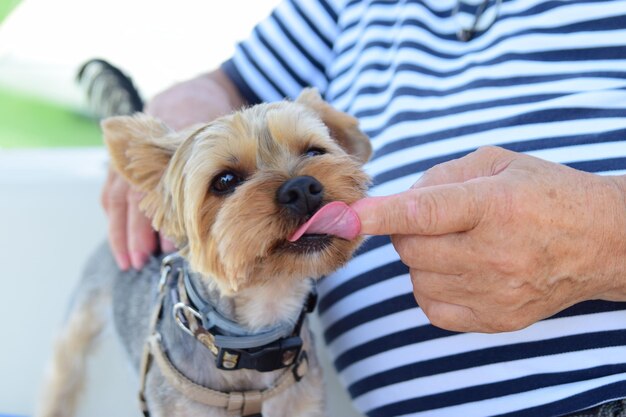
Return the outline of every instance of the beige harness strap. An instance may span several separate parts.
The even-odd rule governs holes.
[[[306,352],[302,351],[299,360],[295,360],[293,365],[285,370],[272,386],[263,391],[223,392],[213,390],[195,383],[179,372],[169,359],[163,349],[160,335],[157,331],[157,326],[161,313],[166,292],[161,287],[158,299],[150,319],[150,334],[145,343],[140,366],[140,383],[139,400],[141,410],[145,416],[149,416],[145,392],[148,371],[154,359],[161,372],[171,385],[183,395],[199,403],[209,406],[224,408],[233,416],[250,416],[260,414],[263,402],[281,393],[294,383],[300,380],[308,372],[308,359]]]
[[[238,393],[234,392],[236,393],[231,393],[226,409],[230,415],[235,415],[240,412],[243,408],[244,402],[244,396],[242,393]]]
[[[295,367],[289,368],[280,376],[272,387],[262,391],[226,392],[217,391],[197,384],[186,377],[175,368],[163,350],[160,340],[159,333],[149,336],[148,343],[150,354],[168,382],[182,394],[186,397],[204,405],[228,409],[230,414],[246,416],[257,414],[261,412],[263,402],[281,393],[304,376],[308,370],[308,358],[304,354]]]
[[[140,364],[140,378],[139,401],[141,410],[144,415],[148,416],[147,402],[145,396],[145,392],[147,376],[152,360],[149,343],[149,338],[144,345],[144,347]],[[149,324],[149,331],[151,335],[156,335],[156,328],[161,312],[165,295],[165,291],[160,291],[158,300],[152,313]]]
[[[242,415],[247,416],[261,413],[262,406],[263,402],[263,394],[259,391],[249,391],[243,393],[244,401]]]
[[[177,370],[166,355],[159,340],[158,333],[149,337],[148,342],[150,349],[152,355],[161,372],[172,386],[187,397],[202,404],[226,408],[229,401],[228,394],[212,390],[197,384],[190,380]]]

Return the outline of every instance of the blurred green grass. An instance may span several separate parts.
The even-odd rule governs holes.
[[[0,0],[0,23],[5,18],[14,7],[18,4],[20,0]]]
[[[101,134],[97,123],[67,109],[42,100],[0,87],[0,148],[24,148],[82,146],[96,146],[101,144]],[[18,4],[20,0],[0,0],[0,24]]]
[[[0,89],[0,148],[62,147],[69,146],[97,146],[102,144],[99,126],[95,121],[84,117],[69,110],[43,101],[6,90]]]

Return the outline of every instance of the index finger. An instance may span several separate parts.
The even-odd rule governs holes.
[[[358,201],[352,205],[361,222],[361,234],[374,235],[409,234],[426,235],[438,235],[472,230],[480,222],[484,208],[484,203],[479,194],[480,188],[471,182],[458,184],[448,184],[408,190],[391,196],[366,198]]]

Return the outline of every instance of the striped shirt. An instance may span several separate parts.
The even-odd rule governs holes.
[[[374,180],[370,195],[388,195],[408,189],[428,167],[466,154],[483,145],[494,145],[602,175],[626,175],[626,1],[505,0],[493,25],[468,42],[460,42],[455,34],[479,2],[466,0],[458,14],[453,13],[456,0],[351,0],[284,0],[222,66],[250,102],[269,101],[296,96],[304,86],[316,86],[334,106],[358,117],[365,132],[371,137],[375,153],[367,168]],[[371,417],[396,416],[460,417],[479,416],[557,416],[626,396],[626,303],[586,301],[520,331],[501,334],[460,334],[433,327],[415,302],[407,270],[386,237],[372,237],[347,266],[320,282],[320,316],[325,329],[325,338],[336,367],[357,408]]]

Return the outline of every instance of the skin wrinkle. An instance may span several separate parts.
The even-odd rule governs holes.
[[[512,157],[511,159],[506,160],[494,159],[494,165],[492,166],[491,175],[497,175],[506,170],[510,165],[513,161]],[[495,153],[499,154],[500,150],[496,148],[493,148]]]

